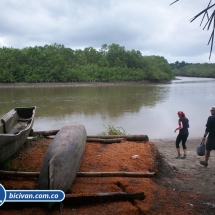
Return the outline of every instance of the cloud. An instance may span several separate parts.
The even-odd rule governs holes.
[[[188,22],[192,17],[207,6],[208,2],[201,0],[189,1],[181,0],[170,7],[169,4],[173,1],[159,0],[160,1],[152,0],[108,0],[104,1],[98,0],[78,0],[80,1],[70,0],[53,1],[49,0],[32,0],[27,3],[23,0],[0,0],[0,46],[19,48],[57,43],[62,44],[73,49],[85,48],[90,46],[99,49],[104,43],[109,44],[116,43],[123,46],[128,50],[132,49],[139,50],[145,55],[159,55],[163,56],[170,62],[175,62],[176,60],[190,62],[208,62],[209,52],[210,48],[207,44],[211,31],[202,30],[199,26],[201,19],[198,19],[192,23]],[[215,62],[213,56],[211,62]]]

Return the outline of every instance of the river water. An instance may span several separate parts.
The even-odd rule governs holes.
[[[63,126],[70,123],[79,123],[85,126],[88,135],[96,135],[106,131],[106,127],[111,124],[115,127],[123,128],[126,134],[146,134],[151,139],[176,138],[177,133],[173,132],[177,125],[178,118],[177,113],[180,110],[184,111],[190,122],[189,136],[194,138],[203,136],[207,119],[210,114],[209,108],[215,105],[215,98],[214,94],[215,84],[215,79],[206,78],[176,77],[177,79],[165,84],[133,84],[96,86],[56,87],[24,88],[0,88],[0,116],[2,116],[14,107],[37,106],[35,121],[33,128],[35,131],[60,129]]]

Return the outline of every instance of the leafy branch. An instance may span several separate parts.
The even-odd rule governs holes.
[[[209,17],[209,11],[213,6],[214,8],[215,4],[210,5],[212,0],[210,0],[208,6],[206,8],[196,15],[189,21],[192,22],[197,18],[202,15],[203,15],[200,25],[201,26],[205,18],[206,20],[207,18],[206,23],[203,28],[204,31],[205,27],[208,31],[210,28],[212,23],[212,32],[207,45],[211,44],[209,59],[210,60],[211,55],[213,47],[214,38],[215,22],[215,11],[214,9],[212,13]],[[171,5],[179,1],[180,0],[177,0],[173,2],[169,5]]]

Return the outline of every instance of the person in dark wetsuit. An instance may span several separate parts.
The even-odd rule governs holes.
[[[178,129],[179,131],[179,133],[176,139],[176,143],[175,141],[177,151],[178,153],[178,157],[177,155],[176,159],[181,159],[179,158],[185,159],[186,157],[186,142],[189,134],[188,130],[189,126],[189,121],[185,116],[184,112],[182,111],[178,111],[178,113],[177,113],[179,118],[178,122],[178,126],[174,131],[175,133]],[[181,141],[182,142],[183,152],[184,150],[184,155],[182,158],[180,152],[180,147],[179,145]]]
[[[215,106],[214,106],[210,108],[211,116],[209,116],[207,121],[206,126],[205,133],[202,139],[204,141],[206,138],[207,137],[206,145],[206,149],[205,160],[204,161],[200,161],[200,164],[206,167],[208,166],[208,160],[210,156],[210,152],[213,150],[215,150]],[[208,134],[208,138],[207,136]]]

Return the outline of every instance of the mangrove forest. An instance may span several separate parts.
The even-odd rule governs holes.
[[[42,46],[28,47],[21,49],[4,47],[0,48],[0,83],[21,83],[60,82],[111,82],[134,81],[152,81],[171,80],[174,76],[170,65],[164,57],[160,56],[143,56],[139,50],[127,50],[122,46],[114,43],[110,45],[103,44],[99,50],[92,47],[88,47],[82,50],[80,49],[74,50],[63,45],[59,44],[55,44]]]

